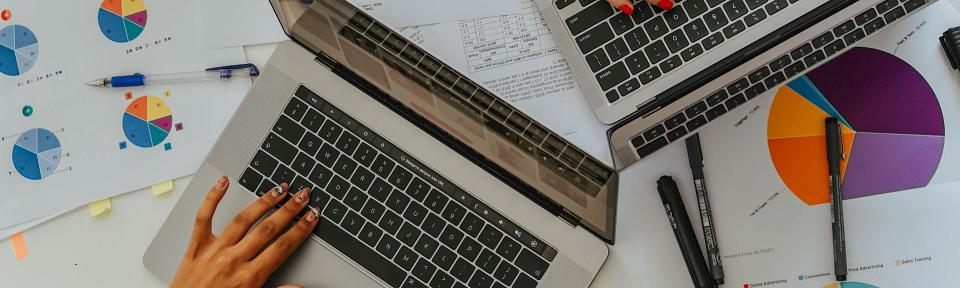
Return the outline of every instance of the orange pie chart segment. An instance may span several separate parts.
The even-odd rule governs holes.
[[[826,136],[822,135],[774,139],[770,139],[768,143],[774,164],[779,175],[788,187],[800,200],[809,205],[828,203],[830,199],[828,185],[828,173],[826,155]],[[844,151],[848,156],[856,136],[852,131],[843,134]],[[843,160],[841,164],[841,179],[846,175],[847,161]]]

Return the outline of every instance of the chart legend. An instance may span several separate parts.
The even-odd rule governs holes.
[[[114,42],[121,43],[125,43],[134,40],[142,34],[147,24],[147,11],[143,0],[104,0],[101,4],[99,11],[98,20],[100,29],[104,36]]]
[[[17,139],[12,151],[12,160],[15,168],[18,174],[27,179],[34,180],[41,180],[55,173],[60,163],[62,154],[62,148],[59,140],[51,131],[40,128],[35,128],[22,133]]]
[[[39,45],[37,37],[31,30],[24,26],[20,25],[11,25],[0,29],[0,73],[10,76],[19,76],[29,71],[37,61],[39,50]]]
[[[945,126],[940,105],[933,90],[923,77],[910,65],[897,57],[882,51],[866,48],[855,48],[782,87],[776,94],[770,113],[767,132],[768,146],[778,174],[790,190],[801,200],[810,206],[829,202],[824,120],[830,117],[838,118],[841,123],[845,157],[841,165],[842,184],[844,188],[844,199],[849,199],[924,187],[928,184],[939,166],[945,143]]]

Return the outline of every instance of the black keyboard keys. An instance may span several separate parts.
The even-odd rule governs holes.
[[[537,279],[541,279],[545,273],[548,266],[547,262],[542,259],[528,250],[522,250],[515,261],[515,264],[523,271]]]
[[[614,9],[607,3],[601,1],[593,4],[569,18],[565,21],[569,30],[573,35],[577,35],[614,14]]]

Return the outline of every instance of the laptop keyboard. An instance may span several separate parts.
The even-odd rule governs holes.
[[[728,85],[723,89],[714,92],[702,100],[691,105],[664,121],[633,137],[630,142],[636,150],[640,158],[646,157],[670,143],[680,140],[688,134],[729,111],[801,74],[810,68],[886,26],[925,5],[929,0],[886,0],[792,50]]]
[[[769,17],[782,11],[799,0],[678,0],[674,8],[666,11],[649,5],[636,5],[632,16],[617,12],[606,0],[579,0],[581,6],[573,5],[574,0],[555,0],[557,9],[583,9],[565,20],[566,27],[574,35],[576,44],[604,93],[608,102],[613,103],[644,86],[649,84],[724,42],[757,25]]]
[[[313,233],[392,287],[536,287],[557,254],[555,249],[435,172],[302,85],[289,102],[238,181],[243,187],[259,196],[279,183],[289,183],[292,192],[304,187],[313,187],[309,206],[322,210],[322,219]]]

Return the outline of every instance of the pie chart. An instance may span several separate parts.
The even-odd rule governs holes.
[[[61,145],[58,138],[50,131],[45,129],[38,128],[27,131],[19,136],[13,148],[12,155],[13,164],[17,172],[25,178],[32,180],[40,180],[49,176],[55,173],[61,159]]]
[[[125,135],[130,142],[139,147],[148,148],[160,145],[168,136],[171,131],[173,124],[173,120],[170,108],[162,99],[154,96],[143,96],[134,100],[127,108],[123,116],[122,123],[122,127]]]
[[[19,25],[12,25],[0,29],[0,73],[10,76],[18,76],[27,72],[33,67],[36,62],[39,51],[39,44],[37,38],[33,32],[25,26]]]
[[[938,99],[926,80],[909,64],[887,52],[866,48],[854,48],[779,89],[772,104],[767,129],[768,147],[776,170],[789,189],[801,200],[809,205],[829,203],[824,118],[835,117],[841,121],[845,160],[841,162],[841,176],[845,199],[865,197],[927,186],[939,166],[945,143],[945,125]]]
[[[147,24],[147,11],[142,0],[104,0],[101,4],[98,17],[98,21],[101,32],[110,40],[119,43],[124,43],[134,40],[141,35]]]

